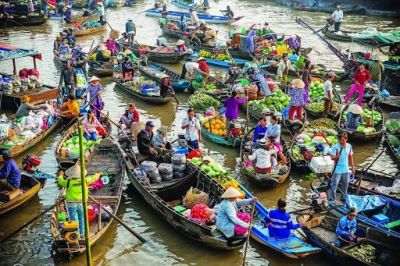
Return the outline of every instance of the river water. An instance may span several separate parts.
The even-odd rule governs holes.
[[[127,180],[126,188],[119,212],[120,218],[149,241],[143,245],[116,222],[92,250],[93,262],[98,265],[241,265],[244,249],[228,252],[214,251],[203,247],[189,240],[173,230],[136,194]],[[232,7],[236,15],[246,16],[239,22],[230,26],[217,26],[221,40],[229,29],[266,21],[270,23],[276,33],[297,34],[303,37],[303,46],[313,48],[311,55],[312,60],[333,69],[339,69],[341,65],[339,61],[321,41],[314,34],[295,23],[295,17],[302,17],[318,29],[324,25],[327,13],[308,13],[290,10],[286,7],[258,0],[242,1],[236,0],[228,1],[211,1],[212,8],[210,13],[216,14],[228,4]],[[52,239],[49,230],[49,214],[46,214],[6,243],[2,243],[0,249],[0,265],[12,265],[17,262],[26,265],[50,265],[62,263],[69,265],[82,265],[86,262],[84,256],[79,257],[70,262],[61,262],[51,256]],[[162,124],[170,128],[170,139],[175,139],[180,130],[180,121],[185,117],[187,94],[178,94],[179,104],[173,103],[163,106],[150,106],[134,99],[115,88],[111,79],[103,79],[102,83],[105,88],[103,95],[106,103],[105,109],[110,112],[111,117],[117,120],[129,102],[135,102],[140,111],[141,119],[152,119],[158,127]],[[51,21],[40,27],[0,29],[0,41],[28,49],[36,49],[43,54],[43,60],[38,66],[43,80],[49,84],[57,85],[59,76],[52,60],[52,46],[55,35],[63,27],[59,21]],[[141,12],[152,6],[152,1],[139,0],[136,6],[127,8],[107,9],[106,16],[112,27],[122,32],[127,18],[132,18],[137,26],[137,38],[140,42],[152,44],[161,33],[156,19],[144,16]],[[16,230],[25,222],[39,214],[42,210],[54,203],[59,191],[55,181],[49,180],[39,195],[30,202],[0,219],[0,239]],[[309,182],[302,179],[301,174],[292,173],[291,178],[284,184],[276,189],[262,190],[245,183],[254,194],[268,207],[274,207],[278,198],[285,198],[288,202],[288,209],[296,209],[308,203],[309,189]],[[251,240],[247,256],[249,265],[325,265],[330,263],[330,259],[319,254],[302,260],[291,260]],[[365,17],[346,14],[343,27],[356,32],[372,25],[382,31],[400,29],[400,22],[378,17]],[[54,156],[55,145],[61,136],[55,133],[29,151],[42,159],[41,170],[54,175],[58,166]],[[216,145],[205,140],[203,146],[211,156],[231,169],[235,169],[237,163],[238,151]],[[354,145],[356,163],[368,165],[382,149],[380,141]],[[390,173],[397,173],[398,169],[390,156],[384,153],[372,168]],[[92,43],[96,44],[107,37],[98,35],[80,38],[78,42],[88,51]],[[355,44],[332,42],[341,49],[364,50],[368,48]],[[31,60],[20,59],[16,61],[18,69],[31,66]],[[11,63],[0,62],[0,70],[12,71]],[[178,71],[182,66],[174,66]],[[216,73],[222,70],[213,69]]]

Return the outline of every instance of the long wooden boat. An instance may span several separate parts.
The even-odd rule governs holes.
[[[367,240],[366,241],[343,246],[338,248],[335,244],[337,237],[335,230],[338,222],[337,218],[325,215],[309,216],[311,215],[303,215],[298,218],[298,220],[303,220],[307,221],[307,226],[303,228],[305,234],[308,242],[321,248],[323,252],[334,260],[339,264],[346,265],[364,266],[367,265],[371,266],[386,265],[395,265],[395,261],[398,261],[398,255],[391,250],[387,249],[386,246],[376,242],[374,238],[375,229],[358,224],[357,228],[365,231]],[[369,245],[375,247],[375,260],[372,261],[366,260],[364,256],[356,256],[350,251],[362,245]],[[391,264],[384,258],[389,258],[393,263]]]
[[[347,133],[350,139],[354,141],[364,141],[380,139],[382,137],[383,133],[384,118],[382,110],[380,107],[375,108],[375,111],[379,112],[381,116],[381,121],[380,121],[375,125],[374,126],[376,130],[376,132],[367,135],[364,132],[354,131],[347,129],[345,125],[344,115],[343,115],[346,110],[347,110],[349,106],[347,106],[343,109],[342,113],[339,118],[338,124],[341,130]]]
[[[387,98],[383,99],[380,103],[380,107],[385,110],[391,111],[395,111],[400,110],[400,96],[390,96]]]
[[[238,21],[243,18],[243,16],[230,19],[226,16],[221,16],[204,14],[200,13],[202,14],[198,14],[198,18],[202,21],[213,24],[229,24],[234,23]],[[183,15],[188,19],[192,18],[191,17],[190,13],[186,12],[174,11],[168,11],[167,18],[171,20],[178,21],[180,20],[181,15]],[[162,17],[162,14],[163,10],[154,8],[146,11],[145,14],[148,16],[158,17]]]
[[[281,239],[269,236],[268,228],[264,226],[264,219],[268,216],[269,210],[263,205],[259,202],[256,202],[254,219],[252,228],[251,229],[251,238],[253,239],[262,245],[270,248],[290,258],[295,259],[303,258],[310,255],[314,254],[319,253],[321,249],[317,247],[312,246],[306,242],[301,238],[297,236],[293,233],[290,234],[288,238]],[[246,193],[246,198],[253,198],[253,196],[247,189],[240,185],[240,189]]]
[[[113,65],[111,61],[107,62],[89,61],[89,72],[98,77],[108,77],[112,76],[114,72]]]
[[[103,24],[105,25],[100,25],[102,26],[92,28],[80,30],[75,29],[74,32],[73,32],[76,37],[80,37],[97,33],[102,32],[107,30],[107,24]]]
[[[229,250],[241,248],[245,241],[243,237],[236,240],[229,240],[214,226],[204,225],[191,220],[173,208],[181,202],[189,187],[197,188],[209,194],[211,209],[219,200],[224,190],[203,173],[197,171],[193,171],[193,168],[187,168],[186,172],[190,177],[191,182],[175,187],[172,193],[160,193],[157,191],[153,191],[152,186],[147,179],[142,181],[135,173],[134,170],[137,165],[133,162],[127,161],[127,170],[128,176],[135,189],[154,210],[171,226],[180,233],[187,237],[213,249]]]
[[[219,60],[211,58],[205,58],[206,62],[210,65],[211,65],[224,68],[229,68],[231,61],[235,62],[236,64],[240,66],[244,66],[246,63],[250,63],[251,61],[243,59],[237,58],[233,58],[230,60]],[[189,56],[189,59],[193,61],[196,61],[200,56],[198,52],[195,52]]]
[[[163,74],[170,76],[170,79],[171,85],[176,92],[179,91],[183,91],[187,89],[190,85],[190,81],[183,79],[180,78],[180,74],[176,73],[173,71],[159,64],[151,62],[148,62],[147,66],[140,66],[139,69],[142,74],[151,80],[155,81],[159,84],[161,82],[161,78]]]
[[[335,6],[334,5],[330,6],[306,6],[303,4],[299,4],[301,5],[296,5],[292,7],[296,10],[311,12],[324,12],[331,13],[335,10]],[[364,7],[360,6],[344,6],[340,9],[342,9],[344,13],[365,15],[367,11]]]
[[[161,105],[166,104],[172,101],[174,98],[170,95],[163,97],[159,95],[151,95],[143,94],[138,91],[134,91],[134,90],[126,86],[125,86],[123,82],[119,80],[116,81],[116,86],[120,89],[128,93],[132,96],[138,99],[151,104],[157,105]]]
[[[205,6],[204,3],[203,3],[199,5],[193,3],[194,2],[195,1],[191,1],[192,3],[190,3],[188,1],[180,0],[172,0],[171,3],[176,6],[183,9],[191,9],[195,11],[203,12],[207,11],[210,7],[209,6]]]
[[[125,2],[127,1],[123,0],[107,0],[106,3],[107,7],[121,7],[125,6]]]
[[[73,137],[73,136],[78,134],[78,121],[76,121],[65,133],[63,137],[59,140],[56,146],[55,152],[55,156],[58,164],[59,169],[67,169],[71,167],[77,162],[79,158],[77,157],[72,158],[68,154],[64,154],[62,150],[62,149],[64,142]],[[101,116],[100,121],[105,129],[107,130],[107,135],[104,137],[108,137],[111,133],[112,129],[112,127],[111,123],[107,117]],[[86,158],[92,153],[94,146],[92,146],[92,148],[86,150],[85,152],[85,156]],[[83,118],[79,119],[83,120]]]
[[[81,14],[77,14],[73,16],[71,22],[68,24],[74,24],[79,23],[81,24],[86,21],[99,20],[99,16],[96,12],[91,15],[86,17]]]
[[[101,143],[96,145],[93,151],[87,159],[86,169],[89,176],[99,172],[107,172],[110,182],[99,189],[90,191],[90,196],[98,202],[102,206],[109,206],[113,214],[117,215],[123,191],[126,167],[123,152],[119,147],[117,143],[107,137],[101,141]],[[50,224],[51,233],[54,239],[55,249],[58,253],[72,256],[81,254],[85,252],[86,248],[84,241],[78,238],[76,241],[68,239],[60,226],[58,218],[61,213],[67,213],[68,202],[62,201],[56,205],[51,217]],[[110,227],[114,219],[109,216],[107,220],[102,217],[103,210],[101,210],[89,225],[91,246],[97,243]],[[88,205],[96,205],[101,208],[89,198]],[[79,234],[78,230],[68,233]]]
[[[177,31],[171,30],[173,29],[168,29],[167,27],[163,27],[162,29],[162,33],[165,37],[166,36],[178,39],[182,39],[183,40],[187,38],[190,34],[187,32],[183,32],[179,30]],[[200,39],[202,42],[206,37],[206,35],[202,32],[196,32],[196,37]]]
[[[398,152],[399,147],[395,147],[389,142],[388,135],[389,135],[386,131],[384,134],[384,141],[387,146],[388,146],[388,150],[389,152],[395,160],[398,165],[400,166],[400,155],[399,150]]]
[[[38,26],[43,24],[47,22],[47,18],[45,14],[36,14],[34,15],[12,15],[12,17],[4,17],[0,18],[0,25],[5,26],[3,27],[12,26]]]
[[[58,128],[61,123],[61,119],[57,118],[52,126],[41,132],[31,139],[29,139],[18,145],[14,146],[10,148],[9,149],[12,155],[12,157],[15,157],[23,153],[36,145],[43,140],[51,133],[56,129]],[[0,154],[0,162],[4,161],[3,157]]]
[[[254,59],[253,58],[251,54],[247,51],[238,50],[230,48],[228,48],[228,51],[230,55],[234,58],[248,60],[250,61]],[[189,45],[189,49],[190,48],[195,51],[198,51],[203,50],[212,52],[212,51],[216,49],[214,45],[209,45],[203,44],[199,46],[195,45]]]
[[[325,36],[331,39],[346,42],[351,42],[353,41],[352,34],[354,34],[353,32],[345,31],[341,30],[340,32],[341,34],[338,33],[333,30],[328,29],[328,27],[327,27],[322,31]]]
[[[213,142],[222,145],[232,147],[239,147],[241,141],[239,137],[233,138],[235,137],[226,138],[222,136],[217,135],[212,133],[208,130],[202,125],[201,126],[201,135]]]
[[[241,149],[242,153],[241,162],[241,171],[244,177],[249,179],[253,183],[259,186],[264,187],[276,187],[286,182],[286,181],[290,174],[291,168],[291,161],[289,156],[288,147],[282,137],[280,145],[281,143],[283,153],[285,156],[287,161],[285,165],[289,170],[282,174],[277,173],[273,174],[274,173],[266,174],[257,174],[253,171],[250,171],[244,167],[251,153],[255,150],[253,147],[254,145],[252,136],[254,131],[252,129],[246,136],[241,143]]]
[[[36,196],[40,190],[42,186],[41,182],[34,178],[30,175],[22,172],[21,177],[21,182],[19,191],[21,192],[20,195],[8,201],[1,201],[0,199],[0,215],[3,215],[8,212],[13,210],[22,205]],[[4,194],[5,192],[6,191],[2,191],[0,194]]]

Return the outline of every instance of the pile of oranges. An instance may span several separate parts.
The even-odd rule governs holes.
[[[226,122],[225,120],[218,118],[210,118],[203,123],[204,128],[205,128],[212,133],[216,135],[224,137],[227,135]]]

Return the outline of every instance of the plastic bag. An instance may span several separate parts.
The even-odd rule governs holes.
[[[174,175],[173,173],[169,174],[165,174],[161,175],[162,182],[163,181],[171,181],[173,179]]]
[[[186,176],[186,172],[176,172],[176,170],[173,174],[173,178],[180,179],[178,178],[182,178]]]
[[[173,165],[179,165],[186,164],[186,156],[183,154],[179,154],[175,153],[177,154],[173,154],[171,158],[171,161]]]
[[[145,171],[144,170],[140,168],[136,168],[135,170],[134,168],[134,173],[140,181],[141,180],[145,180],[147,179],[147,175]]]
[[[178,164],[180,165],[173,164],[172,166],[173,168],[173,172],[184,172],[186,169],[186,164]]]
[[[163,163],[161,163],[158,167],[159,173],[162,175],[169,175],[173,174],[173,168],[171,164]]]
[[[187,192],[183,200],[183,204],[186,208],[190,208],[190,209],[195,205],[201,203],[208,205],[209,195],[206,193],[196,188],[191,187]]]
[[[150,169],[146,170],[146,173],[151,183],[160,183],[162,181],[161,177],[157,168],[153,169]]]
[[[152,170],[157,169],[157,163],[152,161],[143,161],[140,166],[142,166],[140,167],[144,170]]]

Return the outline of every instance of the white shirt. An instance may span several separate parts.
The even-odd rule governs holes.
[[[324,97],[325,99],[329,99],[329,94],[327,94],[331,91],[332,93],[333,89],[333,86],[331,81],[330,80],[326,80],[324,84]]]
[[[199,25],[201,24],[196,11],[192,11],[191,15],[191,19],[192,23],[193,24],[197,27],[201,26]]]
[[[334,22],[341,22],[343,18],[343,11],[341,10],[337,11],[339,10],[335,10],[332,14],[332,15]]]
[[[268,168],[272,167],[271,160],[271,155],[276,154],[277,154],[277,152],[276,148],[268,150],[267,150],[263,148],[258,148],[253,154],[249,156],[249,159],[253,161],[256,160],[256,162],[255,167],[260,168]]]
[[[196,62],[186,62],[185,65],[185,69],[186,67],[187,73],[188,71],[190,75],[193,75],[200,71],[199,64]]]
[[[187,128],[186,129],[185,136],[186,140],[190,141],[194,141],[199,139],[198,131],[201,129],[200,124],[197,118],[194,117],[191,121],[187,118],[183,119],[182,123],[182,127],[188,125],[190,126]]]

